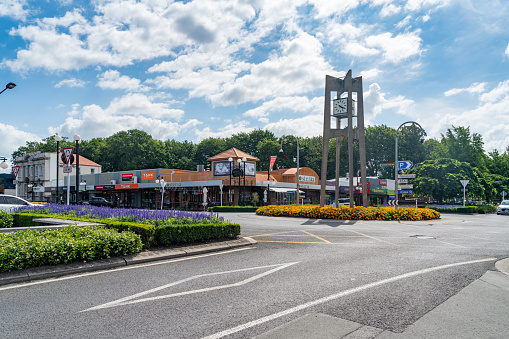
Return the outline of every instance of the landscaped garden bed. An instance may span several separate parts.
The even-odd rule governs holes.
[[[317,206],[274,205],[273,205],[258,208],[256,212],[257,215],[274,216],[299,217],[322,219],[364,220],[427,220],[440,218],[440,213],[434,210],[426,208],[402,207],[395,209],[391,207],[348,207],[334,208],[330,206],[321,207]]]
[[[118,209],[85,205],[68,205],[48,204],[43,206],[31,206],[20,209],[2,219],[1,227],[28,227],[27,230],[6,234],[0,234],[0,246],[11,249],[18,248],[19,255],[14,256],[4,251],[0,251],[0,270],[17,269],[82,260],[90,260],[140,252],[144,248],[149,248],[237,238],[240,234],[240,225],[228,222],[214,213],[192,212],[169,210],[160,211],[128,209]],[[33,230],[29,227],[38,225],[32,219],[53,218],[98,223],[106,226],[76,227],[65,227],[58,230]],[[82,238],[80,231],[70,231],[76,229],[82,229],[91,232],[83,239],[96,239],[96,245],[88,247],[81,245]],[[124,252],[126,238],[131,239],[132,246]],[[107,239],[102,241],[101,235]],[[75,235],[74,240],[69,234]]]
[[[465,206],[459,205],[428,205],[428,207],[442,213],[447,213],[468,214],[472,214],[479,213],[477,214],[495,213],[497,209],[496,206],[489,204],[484,205],[469,205]]]

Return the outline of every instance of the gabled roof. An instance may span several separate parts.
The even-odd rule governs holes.
[[[211,157],[206,160],[213,162],[212,161],[228,160],[230,157],[234,159],[241,159],[245,157],[247,161],[260,161],[259,159],[242,151],[235,148],[231,148],[221,153]]]

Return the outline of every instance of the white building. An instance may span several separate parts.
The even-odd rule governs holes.
[[[49,201],[53,191],[56,191],[57,181],[57,152],[51,153],[32,152],[23,156],[19,157],[13,162],[20,167],[17,177],[17,186],[16,184],[17,195],[29,201]],[[101,165],[98,164],[82,156],[79,157],[80,171],[80,175],[101,173]],[[68,175],[64,173],[63,163],[60,158],[61,154],[59,154],[58,165],[58,184],[61,189],[64,184],[64,176]],[[76,175],[76,170],[74,164],[70,175]]]

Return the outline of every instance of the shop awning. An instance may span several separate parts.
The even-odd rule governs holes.
[[[270,190],[271,191],[279,193],[284,193],[293,192],[291,193],[295,194],[296,188],[285,188],[271,187]],[[305,193],[304,191],[300,190],[299,189],[299,193]]]

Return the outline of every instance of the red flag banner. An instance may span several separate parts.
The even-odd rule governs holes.
[[[277,157],[278,156],[271,156],[270,159],[270,169],[272,170],[274,164],[275,164]]]

